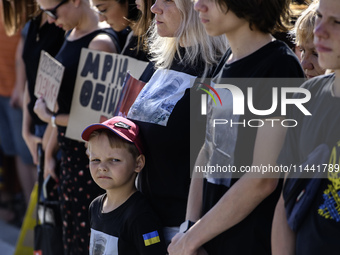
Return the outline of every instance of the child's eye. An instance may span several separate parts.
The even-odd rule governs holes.
[[[91,159],[90,162],[100,162],[100,160],[98,159]]]
[[[112,158],[111,161],[114,162],[119,162],[121,160],[114,158]]]

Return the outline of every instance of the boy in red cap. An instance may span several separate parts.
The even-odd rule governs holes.
[[[142,152],[142,147],[139,135],[139,129],[137,125],[131,121],[125,118],[116,116],[100,124],[94,124],[87,127],[82,134],[82,138],[88,142],[88,153],[90,165],[91,176],[98,186],[106,190],[106,193],[94,199],[89,208],[89,213],[91,230],[90,245],[90,254],[132,254],[146,254],[150,255],[155,254],[166,254],[166,249],[163,237],[161,231],[162,227],[157,217],[142,194],[136,189],[135,180],[138,173],[143,169],[145,162],[145,158]]]

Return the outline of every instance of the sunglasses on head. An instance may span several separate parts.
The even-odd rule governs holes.
[[[58,5],[51,9],[44,9],[40,7],[40,9],[44,12],[49,16],[55,20],[59,19],[58,18],[57,14],[57,10],[59,7],[69,1],[67,0],[62,0]]]

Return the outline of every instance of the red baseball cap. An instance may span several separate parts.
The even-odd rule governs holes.
[[[103,122],[104,123],[99,123],[93,124],[84,129],[81,135],[82,139],[86,141],[88,141],[90,136],[93,131],[101,129],[107,129],[113,132],[125,140],[129,142],[134,143],[140,153],[142,154],[142,144],[139,135],[139,127],[133,122],[123,117],[119,116],[116,116],[112,118]]]

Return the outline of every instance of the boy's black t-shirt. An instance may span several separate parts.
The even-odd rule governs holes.
[[[330,147],[331,154],[328,162],[320,162],[322,172],[324,167],[334,167],[334,171],[329,173],[328,178],[323,179],[316,196],[301,226],[297,231],[296,236],[296,254],[299,255],[339,254],[340,228],[340,186],[339,171],[340,157],[340,134],[339,130],[340,124],[340,98],[332,96],[332,87],[334,83],[334,74],[330,75],[320,76],[307,81],[303,86],[311,92],[311,100],[305,106],[312,116],[304,116],[300,111],[292,109],[287,117],[296,119],[299,123],[297,127],[289,129],[286,136],[285,143],[278,159],[278,164],[299,166],[300,162],[304,162],[309,153],[320,144],[325,143]],[[314,168],[318,171],[318,166]]]
[[[102,207],[106,194],[97,197],[91,204],[89,208],[89,214],[91,230],[90,247],[90,255],[100,254],[121,255],[155,255],[166,254],[166,249],[161,227],[160,222],[157,216],[151,208],[143,195],[137,191],[132,195],[123,204],[113,211],[106,213],[102,213]]]

